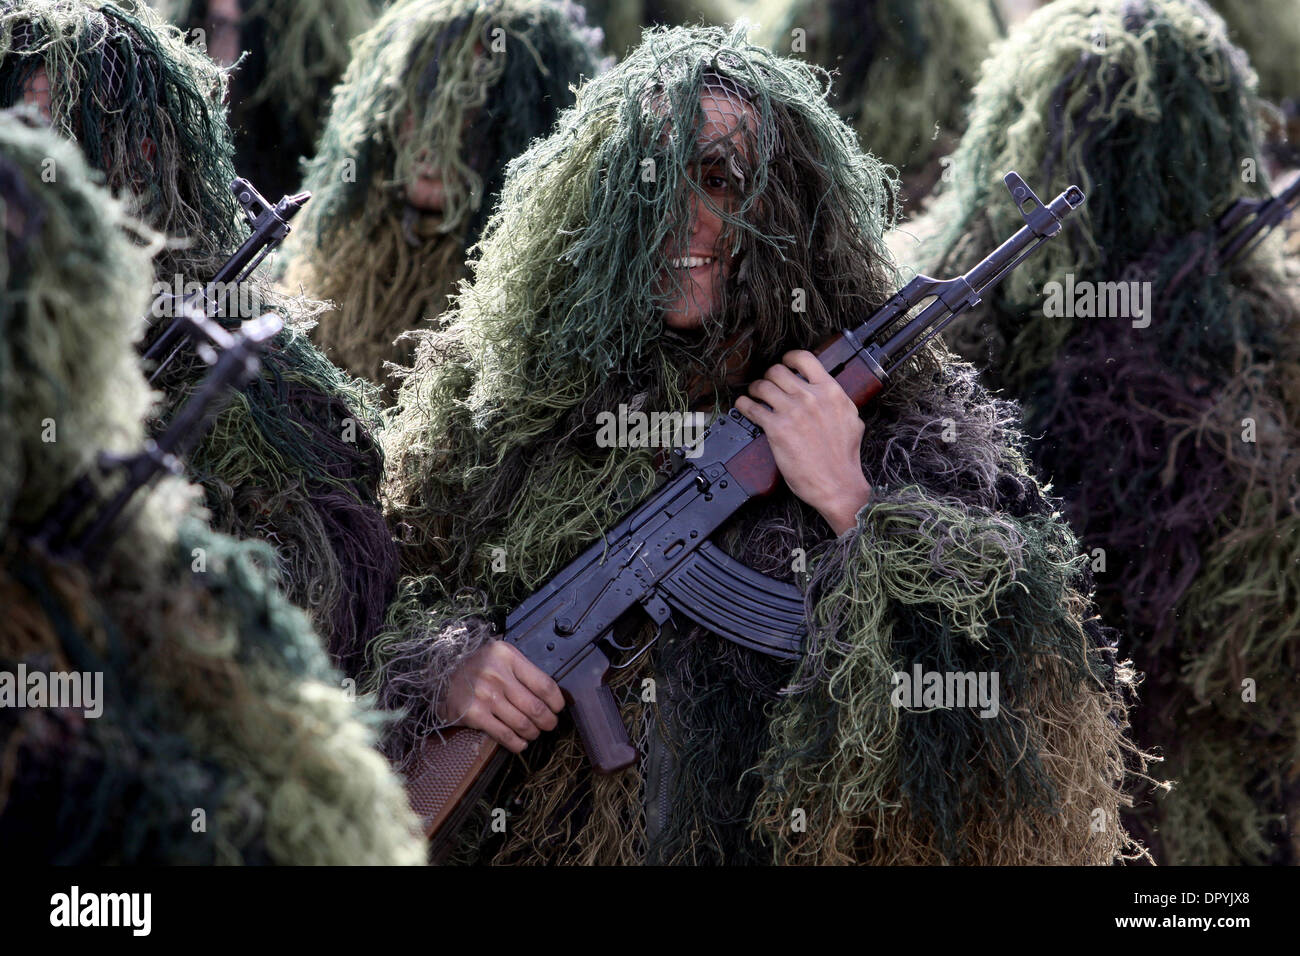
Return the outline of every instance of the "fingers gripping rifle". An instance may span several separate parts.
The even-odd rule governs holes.
[[[1249,254],[1281,223],[1291,215],[1292,208],[1300,197],[1300,176],[1297,176],[1289,186],[1276,196],[1265,199],[1241,199],[1232,204],[1216,223],[1219,249],[1218,259],[1220,266],[1226,265]]]
[[[628,767],[636,758],[612,693],[604,681],[611,664],[603,649],[617,620],[638,604],[661,626],[675,612],[736,643],[778,658],[795,659],[801,652],[805,600],[797,587],[765,577],[729,557],[709,541],[712,534],[750,500],[774,492],[781,479],[765,434],[734,409],[709,426],[689,456],[679,450],[683,465],[676,475],[507,616],[504,638],[559,683],[596,772],[609,773]],[[817,351],[820,361],[860,408],[873,401],[912,355],[1061,228],[1063,221],[1084,202],[1084,193],[1073,185],[1045,205],[1013,171],[1004,180],[1026,224],[966,274],[946,281],[919,274],[865,322],[832,338]],[[455,728],[425,740],[407,788],[434,841],[434,857],[445,851],[455,830],[506,756],[485,733]],[[934,300],[912,318],[908,315],[926,299]]]
[[[145,360],[158,363],[148,378],[153,385],[175,359],[183,347],[190,327],[184,315],[193,308],[211,317],[217,291],[236,287],[247,280],[263,261],[289,234],[291,221],[311,197],[311,192],[306,192],[284,197],[272,207],[248,180],[236,177],[230,186],[252,228],[252,234],[226,262],[204,288],[186,296],[175,310],[176,318],[151,345],[144,355]],[[157,315],[159,304],[156,299],[154,311]]]
[[[89,475],[82,475],[49,510],[31,541],[56,559],[82,563],[93,569],[101,560],[110,531],[136,494],[152,485],[163,472],[181,474],[181,457],[206,430],[231,393],[256,375],[260,364],[258,353],[281,330],[283,323],[279,316],[269,315],[245,324],[237,334],[228,332],[190,306],[180,316],[182,325],[204,339],[198,347],[199,356],[213,368],[157,439],[147,439],[142,450],[127,457],[101,453],[98,463],[100,482],[92,481]],[[103,500],[98,487],[114,472],[121,472],[120,484],[110,498]]]

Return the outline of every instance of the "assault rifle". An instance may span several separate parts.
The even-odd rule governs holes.
[[[90,474],[81,476],[43,517],[31,541],[54,557],[95,566],[101,557],[105,537],[136,493],[152,484],[164,471],[181,474],[180,458],[201,436],[230,393],[250,381],[260,368],[258,354],[283,327],[281,318],[268,314],[232,333],[206,317],[212,293],[219,288],[239,287],[290,232],[290,221],[312,196],[309,192],[283,197],[273,208],[246,179],[236,178],[229,185],[252,228],[252,233],[204,287],[172,304],[176,317],[146,351],[144,360],[155,361],[170,348],[166,359],[158,363],[148,380],[152,385],[191,339],[202,362],[214,367],[159,438],[147,440],[143,451],[127,457],[101,454],[97,463],[102,483],[113,472],[123,473],[120,489],[104,503]]]
[[[1300,197],[1300,175],[1289,186],[1276,196],[1265,199],[1239,199],[1219,217],[1215,228],[1218,238],[1219,251],[1218,260],[1221,267],[1249,254],[1281,223],[1291,215],[1293,206]]]
[[[152,485],[163,472],[182,473],[181,457],[205,431],[230,394],[258,374],[260,362],[257,354],[280,330],[284,322],[273,313],[247,323],[235,334],[230,333],[187,304],[178,321],[199,338],[198,355],[213,368],[157,439],[146,439],[142,450],[126,457],[101,452],[98,460],[99,482],[86,475],[79,477],[50,509],[32,537],[32,543],[59,560],[81,563],[93,569],[103,556],[104,542],[123,511],[138,492]],[[99,488],[113,472],[121,472],[120,485],[110,499],[103,500]]]
[[[661,627],[675,612],[728,640],[776,658],[795,659],[801,654],[805,602],[798,587],[768,578],[724,554],[709,537],[751,499],[773,493],[781,480],[766,435],[734,409],[709,426],[689,455],[678,449],[679,471],[507,617],[504,637],[559,684],[595,771],[606,774],[626,768],[637,758],[605,678],[611,664],[600,644],[631,652],[610,639],[615,622],[637,604]],[[1026,224],[966,274],[945,281],[918,274],[863,324],[836,335],[815,352],[822,364],[860,408],[875,399],[912,355],[1062,228],[1063,221],[1085,202],[1084,193],[1074,185],[1044,204],[1015,172],[1003,178]],[[407,789],[413,806],[425,821],[435,859],[445,852],[456,829],[505,761],[506,752],[481,731],[455,728],[424,741]],[[912,318],[909,314],[926,299],[934,300]]]
[[[252,228],[252,233],[203,288],[183,298],[175,308],[176,318],[150,346],[144,356],[145,360],[159,363],[148,378],[153,385],[183,348],[190,325],[184,316],[195,308],[209,316],[208,307],[215,290],[236,288],[256,270],[268,254],[281,244],[290,232],[290,222],[312,196],[309,191],[285,197],[273,206],[245,179],[235,178],[230,186]],[[159,357],[166,353],[167,357],[159,362]]]

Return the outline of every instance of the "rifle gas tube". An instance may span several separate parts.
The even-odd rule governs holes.
[[[608,642],[615,622],[637,605],[661,625],[675,612],[736,643],[775,657],[791,660],[800,656],[805,604],[799,588],[759,575],[710,543],[710,536],[750,500],[774,491],[781,479],[765,434],[734,409],[711,424],[682,465],[677,473],[507,617],[504,637],[559,683],[595,770],[607,774],[627,767],[637,758],[605,679],[610,663],[600,644]],[[1060,232],[1063,221],[1084,203],[1084,192],[1072,185],[1049,203],[1042,203],[1014,171],[1003,179],[1026,224],[966,274],[944,281],[919,274],[865,322],[834,337],[817,350],[818,359],[859,407],[869,404],[915,352],[974,304],[1041,244]],[[455,728],[425,740],[407,791],[433,837],[435,858],[447,848],[450,837],[507,753],[480,731]],[[926,299],[934,300],[912,318],[907,316]]]

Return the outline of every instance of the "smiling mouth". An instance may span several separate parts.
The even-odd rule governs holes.
[[[690,256],[683,258],[670,258],[669,263],[670,267],[676,269],[693,269],[712,264],[716,261],[716,257],[703,257]]]

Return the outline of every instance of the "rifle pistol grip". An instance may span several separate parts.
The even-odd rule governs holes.
[[[607,774],[625,769],[636,760],[637,753],[628,736],[612,692],[604,681],[610,666],[607,656],[594,643],[558,683],[568,704],[592,765],[597,772]]]

